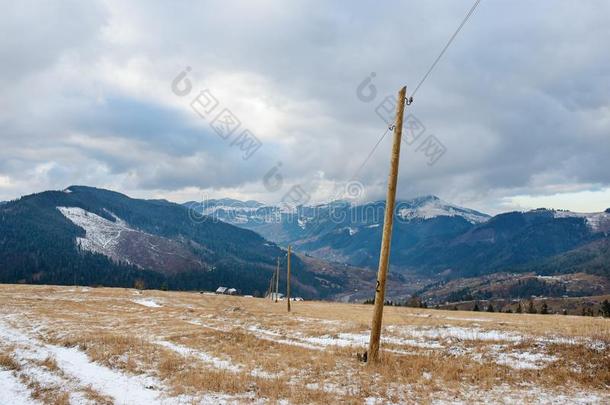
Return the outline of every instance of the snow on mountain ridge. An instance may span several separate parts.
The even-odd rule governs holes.
[[[588,226],[595,232],[601,231],[605,229],[610,226],[610,213],[605,212],[591,213],[579,213],[566,210],[550,210],[553,212],[554,218],[584,218]]]
[[[84,250],[102,254],[112,258],[118,261],[119,258],[116,252],[121,234],[125,231],[138,232],[129,227],[127,223],[119,218],[115,215],[109,212],[115,219],[115,223],[98,215],[77,207],[56,207],[62,214],[76,225],[84,229],[86,233],[85,238],[77,237],[77,244]]]
[[[398,202],[397,207],[398,215],[401,219],[406,220],[418,218],[429,219],[441,216],[461,216],[473,224],[486,222],[490,217],[469,209],[453,205],[442,200],[434,196],[426,196],[406,201]]]
[[[114,222],[78,207],[56,207],[60,212],[73,223],[85,230],[85,237],[76,237],[76,243],[81,249],[106,256],[116,262],[122,262],[131,264],[141,268],[150,269],[157,269],[165,273],[174,273],[185,269],[200,268],[205,267],[201,259],[179,241],[156,235],[132,228],[129,224],[106,209],[103,210],[114,218]]]
[[[217,216],[221,219],[234,223],[244,223],[249,218],[262,223],[277,221],[282,214],[297,214],[300,218],[304,216],[312,217],[299,221],[298,226],[304,229],[306,221],[315,218],[316,213],[324,213],[336,209],[382,204],[386,201],[376,201],[368,203],[357,204],[344,200],[337,200],[326,203],[300,207],[306,211],[314,211],[313,217],[294,207],[288,207],[280,205],[261,205],[254,207],[232,199],[236,203],[229,205],[222,204],[216,205],[212,204],[202,208],[205,215]],[[396,204],[396,210],[399,217],[404,220],[409,220],[418,218],[429,219],[441,216],[460,216],[474,224],[486,222],[490,217],[485,214],[476,211],[451,204],[433,195],[428,195],[406,200],[399,200]]]

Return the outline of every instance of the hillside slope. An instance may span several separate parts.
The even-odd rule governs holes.
[[[583,272],[604,277],[610,279],[610,238],[602,238],[569,251],[552,257],[539,262],[523,266],[523,270],[528,271],[533,271],[539,274],[551,275],[559,273],[576,273]]]
[[[260,294],[266,291],[278,256],[284,266],[286,254],[284,250],[257,234],[208,217],[192,217],[184,206],[161,200],[139,200],[111,191],[81,186],[73,186],[61,191],[49,191],[24,197],[0,206],[0,282],[74,284],[99,284],[111,286],[132,286],[137,279],[151,287],[175,289],[214,289],[219,285],[228,285],[248,294]],[[329,274],[319,275],[295,255],[292,261],[293,267],[294,293],[308,297],[325,297],[341,291],[343,281]]]

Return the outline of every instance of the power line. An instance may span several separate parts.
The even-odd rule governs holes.
[[[356,171],[352,177],[351,175],[350,181],[355,180],[358,175],[372,156],[375,151],[379,145],[385,137],[391,128],[387,127],[383,133],[369,153],[365,160],[364,160],[360,166]]]
[[[428,77],[434,68],[440,60],[448,48],[452,43],[465,24],[473,13],[479,4],[481,0],[476,0],[456,30],[450,38],[444,47],[430,67],[426,73],[420,81],[411,95],[413,97],[423,83]]]
[[[442,57],[459,33],[476,9],[481,1],[482,0],[476,0],[456,30],[450,38],[430,67],[420,81],[413,92],[410,97],[413,97],[431,73]],[[350,181],[354,180],[368,162],[379,145],[389,131],[389,127],[388,127],[374,146],[366,158],[355,173],[350,179]]]

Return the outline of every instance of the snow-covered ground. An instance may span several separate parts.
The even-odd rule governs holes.
[[[75,348],[68,348],[47,344],[16,329],[6,322],[0,322],[0,338],[4,346],[14,346],[21,369],[20,372],[34,379],[37,383],[58,389],[68,389],[71,393],[76,394],[90,386],[103,395],[112,397],[117,404],[141,404],[148,403],[152,404],[163,403],[162,394],[158,389],[150,388],[160,386],[159,382],[150,377],[132,376],[91,362],[84,353]],[[16,377],[6,377],[6,372],[2,372],[6,381],[13,384],[10,392],[15,392],[16,397],[9,403],[13,404],[27,403],[28,388],[15,383]],[[53,357],[62,373],[53,373],[45,369],[34,366],[34,361]],[[78,402],[75,397],[73,402]]]
[[[184,356],[194,356],[215,368],[236,373],[242,370],[242,367],[234,364],[230,361],[221,359],[210,354],[199,350],[194,350],[190,348],[166,341],[157,341],[156,343],[160,345],[176,352]]]
[[[39,402],[32,399],[28,390],[27,389],[12,372],[0,369],[0,391],[2,398],[10,400],[12,404],[19,405],[39,404]]]
[[[99,403],[99,397],[116,404],[301,403],[505,403],[610,403],[609,385],[573,383],[570,387],[549,382],[547,378],[563,366],[575,375],[594,372],[588,361],[604,365],[610,349],[603,337],[610,329],[605,320],[576,317],[481,313],[474,317],[467,313],[403,308],[389,308],[382,335],[382,349],[388,363],[376,370],[358,362],[355,353],[361,353],[368,345],[370,307],[316,302],[295,303],[291,314],[286,314],[284,305],[261,299],[183,293],[71,287],[0,287],[0,354],[7,353],[18,365],[0,367],[0,404],[60,403],[58,395],[64,393],[71,404]],[[456,370],[457,378],[446,382],[445,368]],[[569,358],[571,347],[590,358]],[[478,379],[490,373],[498,376],[479,386]],[[529,324],[533,321],[546,323],[546,330]]]
[[[152,299],[135,299],[137,300],[133,300],[133,302],[143,306],[153,308],[158,308],[163,306],[156,301]]]

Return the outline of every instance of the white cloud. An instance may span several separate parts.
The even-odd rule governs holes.
[[[576,212],[599,212],[610,207],[610,187],[597,190],[587,190],[572,192],[559,193],[548,195],[535,196],[529,195],[519,195],[506,198],[508,204],[525,210],[539,208],[567,209]]]

